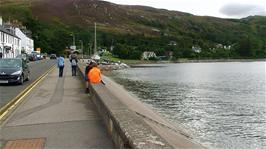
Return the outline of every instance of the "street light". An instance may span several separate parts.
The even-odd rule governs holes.
[[[75,46],[75,37],[74,33],[70,35],[74,38],[72,40],[73,42],[73,46]]]
[[[88,43],[88,53],[89,57],[91,54],[92,44],[90,43]]]
[[[82,59],[83,57],[83,41],[81,40],[79,40],[81,44],[81,49]]]

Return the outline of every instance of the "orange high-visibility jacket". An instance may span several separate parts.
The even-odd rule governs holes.
[[[94,84],[101,83],[101,72],[99,68],[95,67],[94,67],[89,71],[88,76],[89,82]]]

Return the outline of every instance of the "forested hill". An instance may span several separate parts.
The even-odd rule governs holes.
[[[33,33],[33,37],[36,41],[36,47],[40,47],[50,53],[53,52],[58,53],[71,43],[72,38],[70,34],[74,33],[77,39],[91,44],[93,40],[93,28],[94,22],[97,22],[98,32],[98,40],[100,46],[109,48],[113,44],[116,48],[116,54],[125,58],[134,58],[138,57],[140,52],[149,50],[156,51],[157,55],[162,55],[166,51],[173,51],[176,58],[184,57],[193,58],[196,56],[205,58],[226,58],[230,57],[243,58],[265,58],[266,54],[266,17],[258,16],[249,17],[242,19],[225,19],[210,17],[197,16],[186,13],[161,9],[156,9],[151,7],[139,6],[118,5],[113,3],[95,0],[0,0],[0,13],[5,20],[18,20],[28,27]],[[201,47],[202,52],[198,55],[191,51],[191,46]],[[231,46],[232,48],[230,52],[223,50],[225,49],[217,50],[222,47],[216,45]],[[170,41],[174,41],[177,45],[169,45]]]

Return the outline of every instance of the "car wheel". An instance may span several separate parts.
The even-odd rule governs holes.
[[[19,81],[20,86],[21,85],[24,83],[24,76],[22,74]]]

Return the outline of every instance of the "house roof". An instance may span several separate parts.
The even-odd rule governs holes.
[[[7,30],[1,26],[0,27],[0,32],[3,32],[17,38],[20,39],[19,37],[12,33]]]

